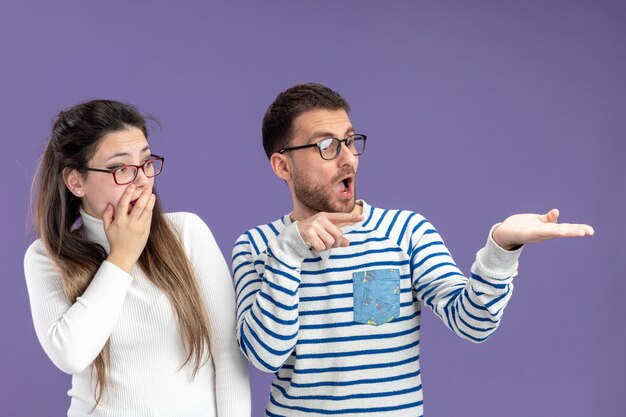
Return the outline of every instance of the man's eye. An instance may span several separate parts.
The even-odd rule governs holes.
[[[318,147],[323,151],[327,149],[332,146],[333,142],[333,140],[334,139],[330,138],[322,141],[318,142]]]

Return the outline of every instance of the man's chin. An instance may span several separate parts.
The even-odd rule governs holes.
[[[355,208],[356,204],[356,200],[357,199],[353,198],[348,201],[345,201],[335,205],[333,212],[340,213],[351,213]]]
[[[321,190],[311,190],[306,193],[300,193],[296,192],[295,197],[298,203],[309,210],[314,213],[324,212],[331,213],[350,213],[355,209],[356,203],[356,197],[354,194],[348,198],[342,198],[337,195],[329,193],[325,193]]]

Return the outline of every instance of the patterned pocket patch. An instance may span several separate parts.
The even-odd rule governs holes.
[[[400,269],[378,269],[376,270],[362,271],[353,273],[354,291],[353,295],[354,307],[354,321],[360,323],[368,324],[378,326],[392,321],[399,316],[400,294]]]

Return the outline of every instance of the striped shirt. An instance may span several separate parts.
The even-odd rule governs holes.
[[[520,250],[504,251],[490,237],[486,246],[478,252],[469,279],[459,271],[437,231],[425,218],[415,212],[374,208],[363,202],[363,222],[341,228],[351,245],[318,254],[308,248],[288,215],[272,223],[256,227],[243,234],[234,245],[232,261],[237,303],[237,339],[240,348],[253,365],[262,371],[276,373],[266,410],[267,417],[346,415],[368,417],[379,416],[414,417],[423,415],[422,389],[419,360],[420,354],[420,308],[425,303],[456,335],[474,342],[482,342],[496,329],[513,288],[512,279],[516,274]]]

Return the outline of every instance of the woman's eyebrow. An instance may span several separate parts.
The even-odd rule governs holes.
[[[117,153],[116,153],[107,158],[105,162],[117,157],[127,156],[131,156],[130,153],[126,152],[119,152]],[[147,146],[141,150],[140,153],[143,153],[150,150],[149,146]]]

